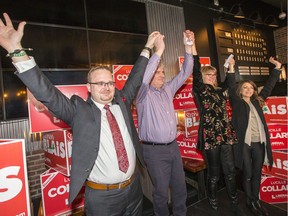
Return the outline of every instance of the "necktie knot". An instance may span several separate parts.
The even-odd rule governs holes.
[[[109,105],[107,104],[105,104],[104,107],[105,110],[110,110]]]

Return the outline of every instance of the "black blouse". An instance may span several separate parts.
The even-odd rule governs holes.
[[[201,66],[199,56],[194,56],[193,81],[193,91],[195,99],[200,115],[200,125],[198,133],[198,143],[197,148],[203,150],[213,149],[222,144],[233,144],[237,141],[236,134],[233,128],[227,112],[227,103],[228,97],[226,83],[226,79],[223,86],[215,88],[211,85],[203,83],[201,71]]]

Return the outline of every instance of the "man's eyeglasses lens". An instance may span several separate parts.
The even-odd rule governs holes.
[[[92,84],[103,87],[106,87],[106,85],[109,87],[114,87],[115,86],[115,82],[112,81],[108,82],[104,82],[100,81],[102,82],[91,82],[88,84]]]

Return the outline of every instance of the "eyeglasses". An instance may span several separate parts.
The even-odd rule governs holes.
[[[107,82],[99,81],[101,82],[89,82],[89,84],[92,84],[102,87],[102,88],[107,86],[110,87],[114,87],[115,86],[115,82],[111,81]]]
[[[216,74],[208,74],[210,73],[204,75],[211,77],[213,77],[211,76],[215,77],[218,75]]]

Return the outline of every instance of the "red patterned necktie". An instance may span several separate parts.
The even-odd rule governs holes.
[[[127,153],[125,148],[124,143],[120,129],[116,120],[109,108],[109,105],[105,104],[104,109],[106,109],[106,115],[108,120],[112,135],[114,144],[115,147],[118,160],[119,169],[123,172],[126,173],[128,169],[129,165],[129,163]]]

